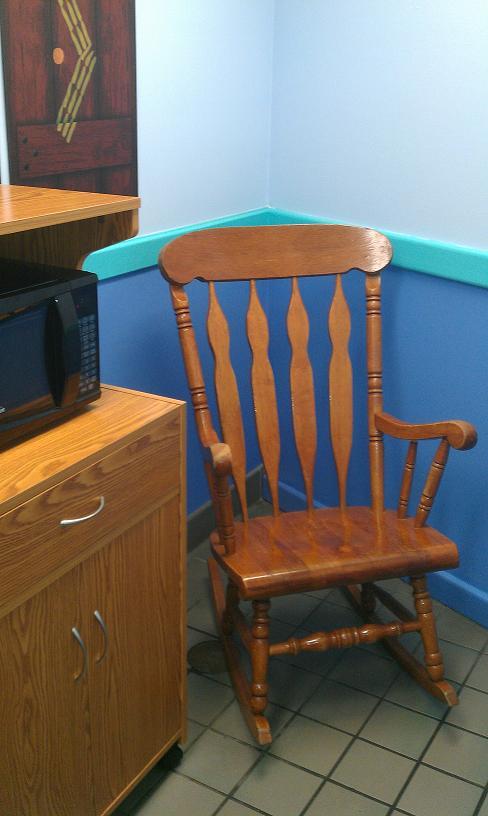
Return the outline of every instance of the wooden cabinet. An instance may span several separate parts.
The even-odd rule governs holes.
[[[110,813],[144,774],[174,742],[184,738],[185,691],[184,608],[184,406],[179,402],[104,386],[102,398],[66,422],[1,452],[0,490],[0,812],[14,816],[85,816]]]

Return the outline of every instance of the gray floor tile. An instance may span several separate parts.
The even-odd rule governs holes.
[[[187,563],[187,606],[189,610],[197,601],[203,598],[208,598],[210,594],[209,583],[208,568],[206,562],[200,560],[190,556]]]
[[[201,676],[191,672],[188,676],[188,717],[200,724],[207,725],[218,715],[234,696],[231,689],[206,677]]]
[[[345,595],[340,588],[331,589],[326,597],[328,602],[342,607],[349,610],[352,610],[351,604],[348,599]]]
[[[469,676],[466,683],[469,686],[488,693],[488,655],[482,655],[474,669]]]
[[[201,642],[211,640],[216,640],[217,636],[210,635],[209,633],[195,629],[191,627],[187,627],[187,648],[188,650],[193,646]]]
[[[386,699],[404,706],[411,709],[439,719],[443,717],[446,712],[447,707],[444,703],[430,695],[420,686],[406,673],[402,671],[386,694]],[[453,683],[454,687],[457,688],[457,684]]]
[[[364,691],[380,696],[384,694],[400,671],[398,663],[383,658],[364,650],[352,648],[347,651],[328,675],[329,679],[342,682]]]
[[[420,765],[398,803],[398,807],[415,816],[472,816],[481,795],[481,790],[468,782],[464,782],[432,769]]]
[[[376,698],[357,690],[325,679],[311,698],[302,709],[301,713],[326,724],[336,727],[349,733],[356,734],[378,702]]]
[[[194,559],[202,561],[206,564],[207,560],[210,555],[210,544],[209,539],[206,539],[202,542],[189,553],[189,561]]]
[[[395,799],[414,767],[414,762],[384,749],[367,743],[357,739],[352,745],[332,775],[332,779],[342,783],[358,791],[391,804]]]
[[[341,787],[331,782],[327,782],[306,811],[304,816],[324,816],[327,814],[331,816],[386,816],[389,809],[388,805],[383,805],[354,792]]]
[[[488,737],[488,696],[482,692],[469,688],[464,687],[460,693],[459,698],[459,704],[450,710],[446,721],[452,725],[456,725],[486,737]]]
[[[236,801],[228,800],[225,804],[223,808],[218,812],[218,816],[259,816],[259,812],[251,808]]]
[[[230,737],[207,730],[187,753],[178,767],[177,772],[225,793],[229,793],[232,789],[260,756],[260,752],[250,746],[236,741]]]
[[[327,775],[351,741],[351,737],[327,726],[302,717],[298,715],[287,727],[279,738],[272,743],[270,753],[321,775]]]
[[[477,650],[481,650],[488,638],[488,630],[478,624],[470,619],[446,607],[438,619],[437,626],[439,636],[443,639]]]
[[[198,737],[202,734],[205,729],[205,727],[191,720],[188,720],[187,725],[187,741],[181,746],[185,753],[186,753]]]
[[[273,757],[265,755],[233,795],[237,799],[266,812],[274,816],[296,816],[309,802],[321,783],[320,778]]]
[[[419,757],[438,725],[437,721],[431,718],[388,702],[384,700],[375,711],[361,732],[361,737],[376,743],[383,747],[397,751],[415,759]]]
[[[211,603],[210,598],[206,597],[199,600],[189,611],[187,617],[187,622],[190,627],[198,630],[206,632],[214,636],[218,635],[215,622],[214,611]]]
[[[309,592],[306,593],[307,595],[318,598],[322,600],[326,598],[331,591],[330,587],[325,589],[313,590]]]
[[[224,801],[224,797],[217,793],[197,783],[176,774],[172,772],[163,782],[160,786],[142,806],[137,812],[137,816],[197,816],[211,816],[219,805]]]
[[[318,606],[320,602],[318,599],[302,594],[295,594],[286,596],[273,598],[271,601],[270,614],[271,617],[296,626],[301,624],[303,620],[309,616]]]
[[[443,655],[446,678],[460,683],[464,682],[478,655],[477,651],[440,639],[440,648]]]
[[[488,781],[488,739],[465,731],[443,723],[423,759],[423,762],[463,778],[471,782],[485,786]]]
[[[302,627],[310,631],[328,631],[337,628],[355,626],[362,622],[361,618],[351,608],[347,609],[336,604],[329,603],[328,600],[324,600],[301,624]]]
[[[255,741],[248,728],[240,709],[238,702],[234,701],[212,724],[212,728],[218,731],[255,746]],[[269,721],[272,735],[274,740],[293,715],[293,712],[272,704],[269,704],[265,712],[265,716]]]
[[[269,701],[296,711],[311,695],[321,681],[321,677],[310,673],[283,661],[274,660],[269,663]]]

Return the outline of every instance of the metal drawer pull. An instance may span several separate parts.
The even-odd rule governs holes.
[[[79,674],[74,676],[74,681],[79,681],[83,678],[86,673],[87,668],[88,664],[88,656],[86,647],[82,638],[77,628],[72,626],[72,633],[75,639],[79,645],[82,651],[83,655],[83,663],[82,668]]]
[[[97,515],[103,510],[105,505],[105,501],[104,496],[101,496],[99,506],[97,510],[90,514],[82,517],[70,519],[64,519],[60,521],[60,526],[66,526],[71,525],[83,522],[89,520],[93,518]]]
[[[100,657],[98,657],[95,661],[98,665],[104,660],[108,653],[109,645],[109,637],[107,628],[101,614],[98,610],[95,610],[94,615],[102,630],[104,637],[104,650]]]

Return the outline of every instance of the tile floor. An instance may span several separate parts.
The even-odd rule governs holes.
[[[268,816],[354,816],[488,816],[488,630],[435,601],[447,675],[459,691],[461,705],[450,711],[418,687],[378,645],[338,652],[302,654],[294,658],[273,658],[270,674],[271,687],[269,713],[275,741],[265,749],[255,746],[242,720],[226,674],[205,675],[189,670],[189,738],[181,764],[133,809],[122,812],[146,816],[252,816],[259,813]],[[337,589],[275,600],[271,607],[273,639],[277,640],[293,634],[355,623],[357,618]],[[206,562],[206,545],[201,545],[189,558],[189,646],[215,637],[215,627],[210,606]],[[409,586],[398,579],[383,583],[407,605],[411,603]],[[403,638],[413,650],[420,646],[416,633]]]

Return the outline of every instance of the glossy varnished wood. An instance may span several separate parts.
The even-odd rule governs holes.
[[[221,426],[224,440],[230,447],[232,451],[232,473],[240,501],[244,520],[247,520],[246,477],[246,455],[244,434],[241,409],[236,379],[230,356],[230,341],[228,324],[217,297],[214,284],[209,285],[209,306],[207,322],[209,341],[215,359],[215,386]]]
[[[249,306],[247,316],[247,331],[253,357],[251,377],[258,441],[264,466],[268,479],[274,514],[279,514],[278,480],[279,476],[280,444],[279,424],[274,375],[268,356],[269,334],[267,319],[259,298],[255,282],[251,279]]]
[[[405,518],[408,514],[408,508],[412,485],[417,453],[417,441],[412,441],[409,445],[406,458],[400,491],[397,513],[399,518]]]
[[[85,622],[84,627],[93,661],[88,679],[90,695],[90,728],[97,765],[96,783],[94,791],[97,813],[104,813],[147,765],[158,756],[162,746],[178,732],[183,714],[180,693],[181,674],[179,638],[175,636],[179,629],[181,610],[179,591],[179,548],[175,546],[179,533],[179,512],[177,495],[149,514],[139,523],[134,525],[82,565]],[[97,609],[101,614],[108,631],[108,647],[93,613]]]
[[[11,445],[0,452],[0,511],[5,513],[21,505],[33,496],[54,486],[80,471],[80,461],[87,468],[103,457],[123,448],[143,435],[142,429],[148,430],[164,416],[175,413],[175,406],[182,410],[183,402],[132,392],[112,386],[102,386],[102,397],[95,403],[86,407],[68,420],[52,426],[48,430]]]
[[[292,225],[280,226],[211,229],[189,233],[168,244],[160,253],[160,266],[167,280],[174,283],[185,284],[196,278],[209,281],[228,280],[240,280],[336,274],[356,268],[368,273],[375,273],[386,267],[391,260],[392,250],[387,238],[374,230],[355,227],[331,225]]]
[[[71,626],[81,627],[82,612],[79,597],[80,573],[79,567],[0,621],[0,812],[6,816],[23,816],[27,814],[58,814],[62,816],[95,813],[92,788],[93,758],[90,751],[88,689],[86,677],[76,683],[74,678],[82,666],[82,654],[71,634]]]
[[[0,235],[3,235],[65,223],[138,209],[141,203],[139,198],[134,196],[123,196],[91,193],[1,184],[0,189]]]
[[[250,731],[261,745],[271,742],[270,726],[266,719],[268,657],[381,642],[426,691],[450,705],[457,704],[456,692],[445,679],[424,573],[458,566],[457,545],[426,524],[451,446],[463,450],[476,444],[476,432],[468,422],[452,421],[421,425],[405,423],[383,412],[380,271],[388,264],[392,252],[387,239],[371,230],[321,225],[294,225],[287,227],[262,227],[198,231],[175,240],[160,253],[160,268],[171,287],[184,358],[217,521],[217,532],[211,536],[210,574],[218,625],[234,689]],[[230,366],[228,326],[217,303],[213,282],[249,280],[250,292],[247,327],[253,357],[251,376],[258,440],[273,503],[273,516],[234,521],[228,484],[234,460],[242,470],[242,440],[234,444],[224,428],[225,443],[219,442],[210,413],[184,285],[197,278],[210,284],[209,337],[217,364],[216,382],[221,416],[228,412],[227,426],[235,416],[240,435],[240,408],[234,376]],[[317,447],[314,378],[308,351],[309,321],[299,290],[299,276],[336,274],[336,286],[328,318],[331,347],[329,387],[331,443],[338,476],[339,508],[313,508],[313,479]],[[269,330],[256,283],[257,279],[292,278],[286,323],[291,350],[290,379],[291,412],[297,452],[304,480],[307,510],[279,515],[278,498],[280,438],[275,383],[268,352]],[[352,366],[348,347],[352,322],[342,286],[342,274],[356,267],[365,273],[367,400],[371,507],[347,507],[346,487],[353,434]],[[274,596],[341,586],[367,624],[290,638],[282,643],[269,643],[269,602]],[[397,512],[384,509],[383,433],[410,441]],[[407,518],[418,440],[440,438],[441,442],[424,486],[416,518]],[[412,576],[416,614],[410,613],[373,581],[396,576]],[[424,666],[401,645],[398,638],[409,632],[419,632],[424,645]],[[233,636],[239,637],[250,659],[251,672],[248,678]],[[398,619],[384,621],[376,615],[377,597]],[[254,602],[251,625],[239,608],[240,599]],[[228,577],[227,591],[222,586],[222,573]]]
[[[308,316],[301,297],[297,278],[292,279],[292,291],[287,316],[287,327],[292,353],[290,368],[290,386],[293,423],[296,445],[304,482],[308,509],[313,508],[313,493],[314,473],[317,445],[317,435],[314,384],[313,372],[308,353],[309,323]]]
[[[9,691],[10,715],[5,694],[0,701],[2,732],[0,736],[0,811],[13,815],[55,813],[64,816],[107,816],[174,742],[185,739],[186,675],[185,624],[185,460],[184,405],[176,400],[105,386],[100,401],[68,421],[1,452],[0,459],[9,466],[13,481],[3,469],[0,484],[0,525],[4,525],[1,539],[0,684]],[[61,529],[59,519],[92,512],[102,492],[108,503],[94,519]],[[77,681],[84,664],[81,650],[70,632],[76,626],[87,647],[86,673]],[[98,609],[107,625],[108,641],[93,614]]]
[[[347,475],[352,444],[353,422],[353,398],[352,367],[348,349],[351,325],[349,309],[343,291],[341,278],[338,274],[336,281],[336,287],[329,314],[329,332],[332,345],[332,352],[329,373],[329,405],[331,440],[337,472],[339,492],[339,506],[345,509],[346,501]]]
[[[375,512],[366,507],[350,507],[344,512],[339,508],[315,509],[312,515],[300,511],[285,513],[276,518],[266,516],[250,519],[246,525],[236,522],[236,553],[226,557],[217,543],[213,548],[215,556],[236,584],[243,598],[258,598],[345,584],[403,575],[422,574],[427,571],[456,567],[458,563],[457,547],[448,538],[432,528],[415,528],[413,519],[398,519],[394,511],[385,511],[380,527],[375,522]]]
[[[53,577],[69,570],[96,548],[100,548],[109,537],[134,522],[141,510],[159,503],[161,494],[177,493],[179,489],[179,455],[180,425],[178,412],[168,413],[166,422],[159,422],[129,445],[97,462],[0,517],[0,616],[52,581]],[[62,519],[77,518],[93,513],[99,507],[102,496],[105,503],[103,510],[88,522],[63,527],[60,523]]]
[[[3,257],[54,264],[71,268],[80,268],[87,254],[98,249],[132,237],[137,233],[139,198],[130,196],[121,196],[7,185],[0,185],[0,252]]]

